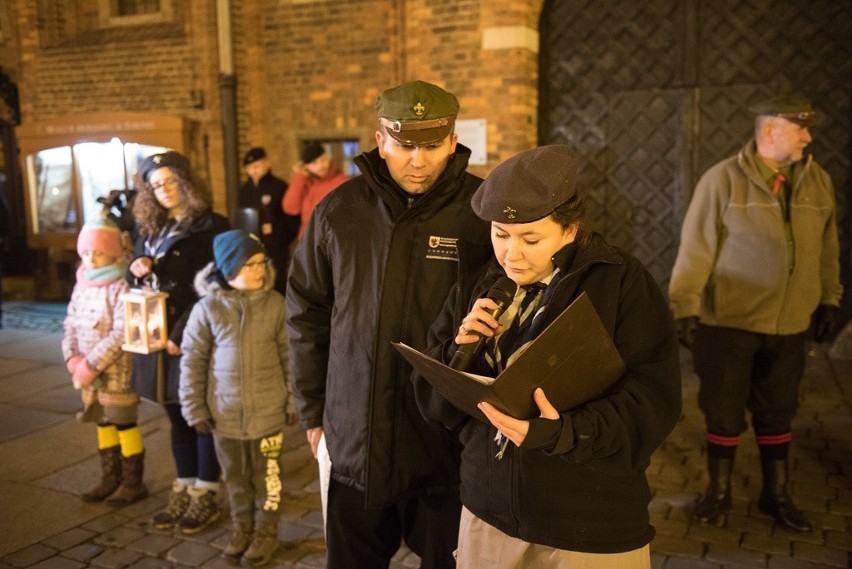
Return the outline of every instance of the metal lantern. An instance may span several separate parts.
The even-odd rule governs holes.
[[[122,294],[120,298],[124,302],[125,312],[125,342],[121,348],[126,351],[143,354],[147,354],[164,349],[168,340],[166,313],[166,300],[168,293],[155,290],[143,289],[131,289],[130,292]]]

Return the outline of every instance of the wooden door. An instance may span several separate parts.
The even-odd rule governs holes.
[[[734,153],[752,136],[753,118],[746,110],[751,104],[775,94],[796,91],[808,96],[826,119],[813,132],[812,154],[833,177],[837,192],[844,283],[849,291],[852,268],[852,213],[849,206],[852,140],[852,3],[829,0],[545,0],[541,21],[540,144],[572,144],[581,155],[580,190],[588,203],[592,225],[610,241],[638,256],[665,288],[677,251],[681,222],[697,179],[710,165]]]

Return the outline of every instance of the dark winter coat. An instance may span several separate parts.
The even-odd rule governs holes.
[[[276,259],[285,259],[288,253],[289,244],[295,239],[300,225],[300,220],[298,216],[287,215],[282,208],[282,201],[288,189],[288,183],[275,176],[270,171],[259,179],[257,186],[250,178],[241,186],[238,197],[238,208],[257,210],[258,220],[258,229],[246,228],[247,230],[255,232],[262,240],[270,257]],[[263,233],[263,223],[271,223],[272,233]],[[278,265],[283,269],[284,265]]]
[[[167,323],[169,339],[177,345],[181,345],[184,329],[192,307],[198,298],[193,283],[196,274],[213,259],[212,241],[214,236],[229,229],[230,225],[226,218],[212,211],[204,214],[197,219],[183,236],[179,237],[152,268],[158,279],[160,290],[169,293],[167,301]],[[138,354],[134,355],[132,378],[133,389],[142,397],[161,403],[177,403],[179,399],[180,356],[170,356],[164,350],[150,354]],[[136,258],[144,256],[144,236],[136,239],[135,248]],[[164,374],[162,381],[158,381],[158,362],[159,357],[163,359],[162,370]],[[136,279],[128,273],[131,287],[137,286]]]
[[[316,207],[291,262],[287,301],[291,369],[302,428],[323,427],[332,463],[332,477],[366,493],[366,507],[383,506],[423,492],[458,491],[458,442],[438,424],[428,424],[417,410],[410,379],[411,369],[389,344],[398,340],[415,347],[424,348],[428,328],[438,314],[458,275],[457,244],[462,239],[490,249],[489,225],[474,215],[469,200],[483,180],[465,172],[471,151],[460,145],[435,185],[420,197],[407,196],[393,181],[377,149],[355,158],[362,174],[336,188]]]
[[[521,448],[509,443],[502,459],[496,459],[495,427],[461,413],[434,392],[423,378],[415,377],[418,402],[425,415],[460,433],[462,445],[461,496],[463,504],[478,517],[512,537],[565,550],[601,553],[622,552],[642,547],[655,536],[648,515],[650,493],[645,474],[651,455],[673,428],[681,413],[681,388],[678,346],[671,315],[657,283],[637,260],[593,235],[587,248],[580,247],[569,267],[559,267],[564,275],[543,313],[545,327],[584,291],[588,294],[628,369],[622,379],[602,397],[561,413],[561,423],[534,418]],[[477,298],[484,296],[493,283],[505,274],[493,259],[486,274],[462,263],[463,278],[430,332],[430,352],[447,362],[458,347],[452,342],[459,324]]]

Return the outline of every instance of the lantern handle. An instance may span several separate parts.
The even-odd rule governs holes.
[[[153,272],[151,272],[139,279],[137,279],[137,282],[141,281],[141,286],[150,289],[156,292],[160,291],[159,290],[159,280],[157,274]]]

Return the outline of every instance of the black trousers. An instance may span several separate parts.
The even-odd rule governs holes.
[[[403,539],[409,548],[421,557],[422,569],[455,569],[453,552],[456,548],[461,508],[460,498],[456,493],[419,496],[381,509],[364,509],[364,493],[331,479],[327,506],[326,537],[328,553],[327,564],[328,569],[386,569]]]
[[[211,482],[219,482],[221,470],[215,451],[215,447],[212,435],[199,433],[185,421],[181,413],[179,404],[168,403],[163,405],[171,424],[171,443],[173,457],[175,461],[178,478],[196,478],[202,481]]]
[[[745,409],[752,413],[752,424],[756,435],[775,435],[789,432],[798,406],[798,393],[805,366],[806,333],[791,335],[767,335],[729,328],[699,325],[696,330],[693,348],[694,369],[700,379],[699,406],[704,413],[708,432],[725,436],[737,436],[746,431]]]

